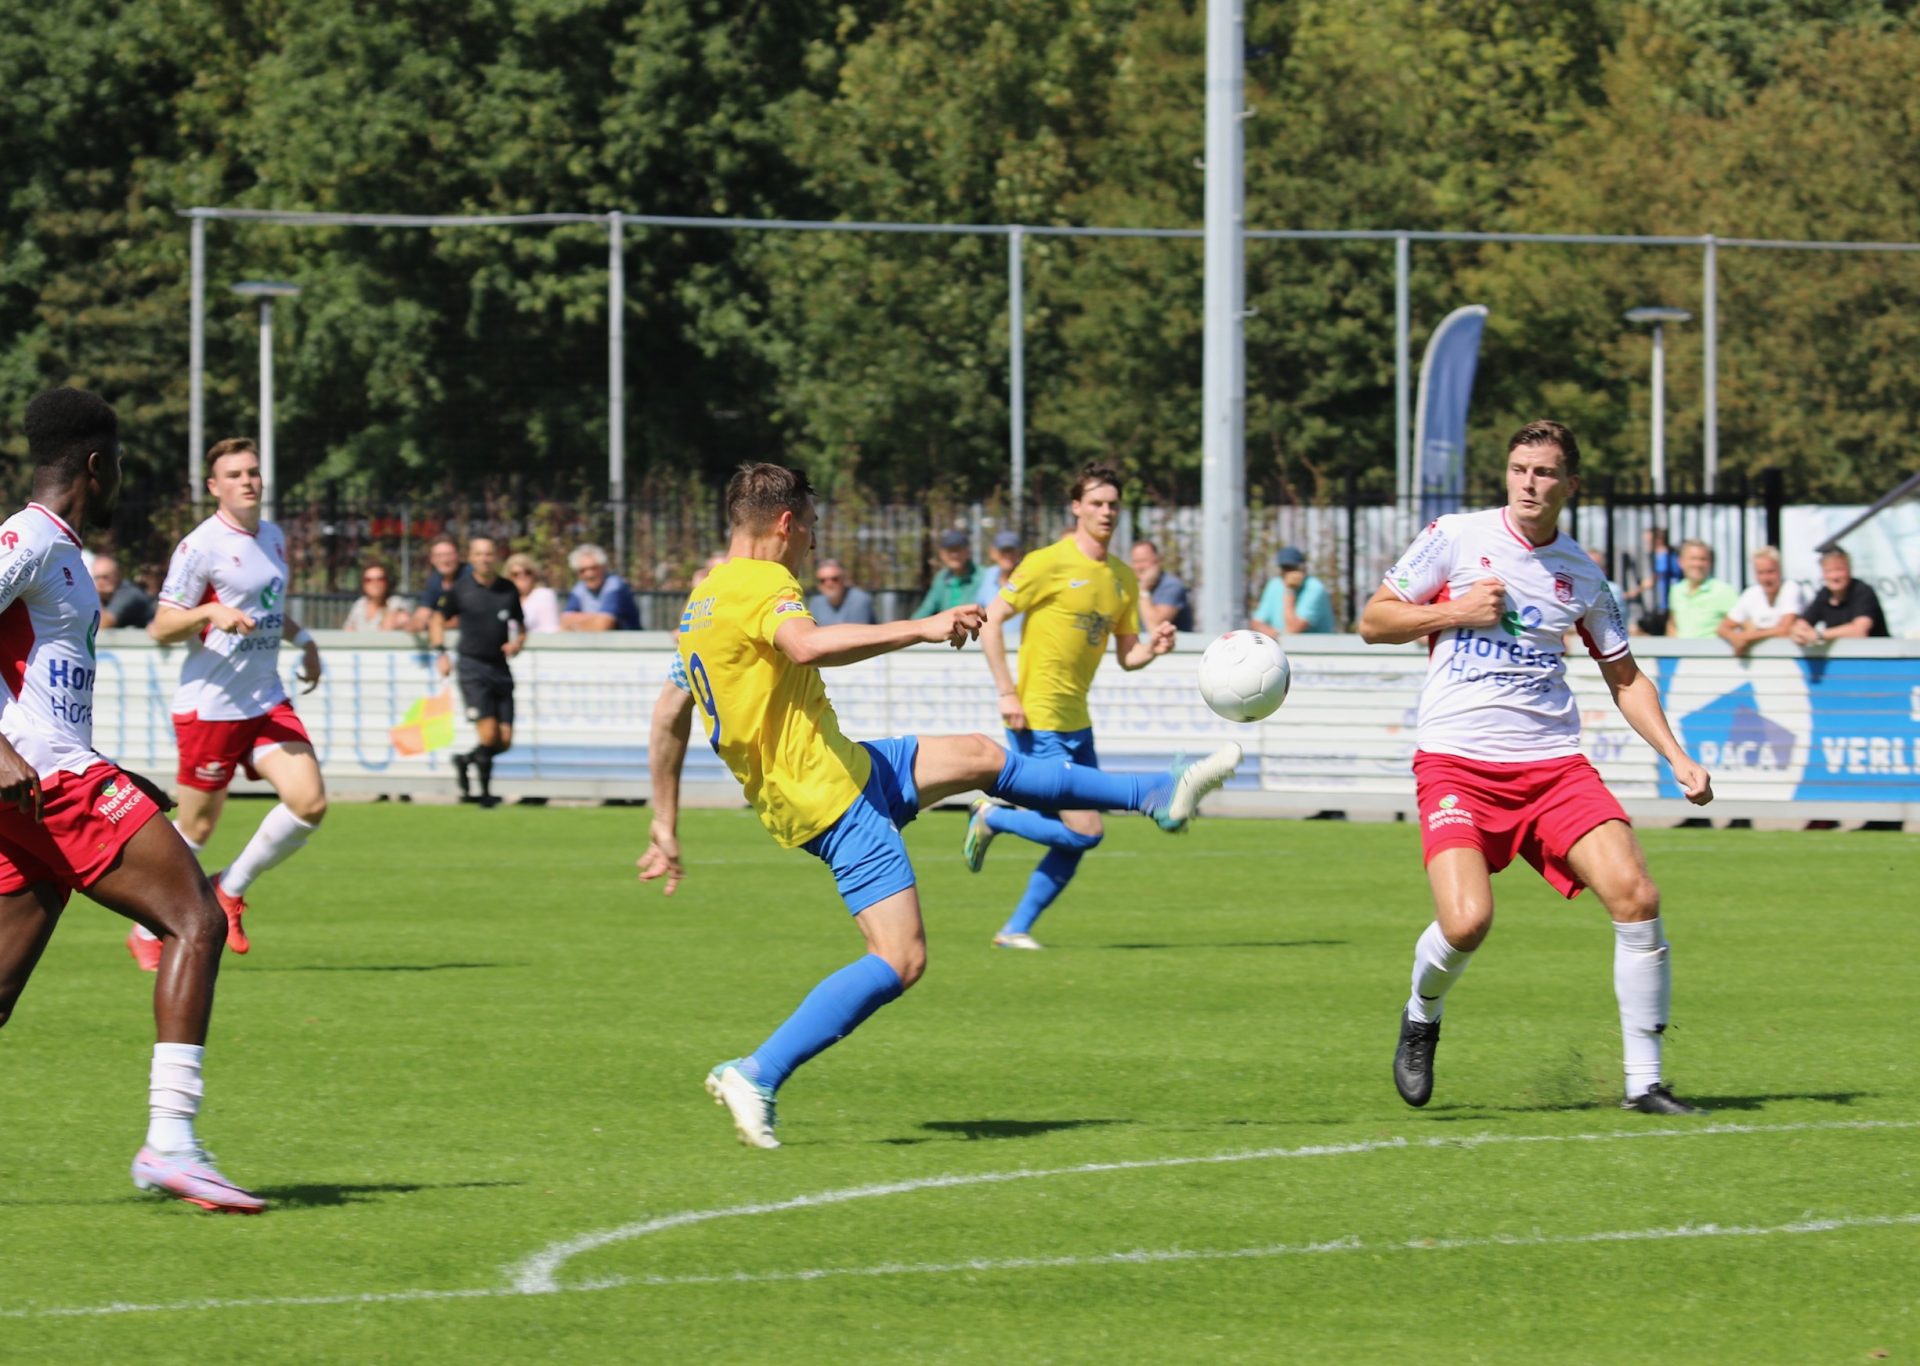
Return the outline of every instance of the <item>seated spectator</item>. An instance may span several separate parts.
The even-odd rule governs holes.
[[[982,571],[972,559],[969,538],[966,532],[955,529],[943,533],[940,538],[938,556],[941,567],[935,574],[927,593],[912,615],[912,619],[921,619],[952,608],[972,604],[976,601]]]
[[[568,563],[579,578],[566,598],[566,607],[561,616],[561,629],[568,631],[597,632],[640,629],[638,605],[631,591],[620,577],[609,572],[609,562],[605,552],[598,545],[582,544],[569,553]]]
[[[102,603],[100,626],[104,628],[144,628],[150,623],[153,613],[153,601],[136,584],[123,580],[117,560],[113,555],[102,553],[92,556],[90,571]]]
[[[471,568],[464,563],[460,546],[452,535],[441,534],[431,542],[428,551],[429,571],[423,583],[421,594],[408,622],[408,629],[421,634],[427,630],[432,604],[437,601],[443,588],[451,582],[471,575]]]
[[[1667,598],[1668,616],[1666,635],[1672,639],[1710,639],[1716,637],[1720,625],[1737,601],[1738,593],[1732,586],[1712,576],[1714,552],[1704,541],[1690,539],[1682,542],[1678,557],[1683,578],[1671,587]]]
[[[1755,644],[1764,639],[1789,637],[1805,607],[1805,596],[1797,582],[1785,579],[1782,572],[1780,550],[1766,545],[1754,552],[1751,558],[1754,581],[1740,596],[1718,628],[1718,634],[1729,643],[1736,655],[1743,655]]]
[[[1823,589],[1815,592],[1792,631],[1792,639],[1804,646],[1822,644],[1837,639],[1887,637],[1889,633],[1882,608],[1873,587],[1852,577],[1850,555],[1836,547],[1821,556]]]
[[[347,631],[395,631],[407,629],[413,613],[413,605],[405,596],[392,594],[390,572],[384,564],[369,564],[363,571],[361,582],[362,596],[353,603],[340,627]]]
[[[1286,546],[1277,551],[1275,559],[1279,573],[1266,583],[1250,624],[1251,628],[1276,638],[1283,634],[1312,633],[1330,633],[1336,630],[1331,599],[1323,583],[1307,573],[1304,556],[1298,548]]]
[[[978,606],[989,607],[1022,559],[1020,535],[1011,530],[1001,530],[993,539],[990,552],[991,562],[981,573],[975,599]],[[1003,641],[1008,650],[1018,649],[1022,614],[1016,614],[1003,622]]]
[[[1140,607],[1142,626],[1149,631],[1162,622],[1171,621],[1178,631],[1194,630],[1194,618],[1188,589],[1184,582],[1165,570],[1156,543],[1143,539],[1132,545],[1130,561],[1140,589]]]
[[[539,633],[556,633],[562,630],[559,600],[553,589],[542,584],[540,571],[534,561],[524,553],[509,555],[504,567],[504,574],[519,595],[526,631],[529,635]]]
[[[833,557],[819,560],[815,572],[817,591],[807,597],[807,607],[819,625],[847,624],[875,625],[874,605],[871,596],[867,591],[851,584],[843,563]]]

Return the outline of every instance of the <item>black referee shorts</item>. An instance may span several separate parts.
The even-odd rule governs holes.
[[[459,682],[469,721],[491,718],[509,726],[514,722],[514,682],[510,669],[503,663],[499,664],[462,656],[457,661]]]

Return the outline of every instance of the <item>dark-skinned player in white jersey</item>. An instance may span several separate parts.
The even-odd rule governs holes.
[[[1578,485],[1579,449],[1573,434],[1555,421],[1525,425],[1509,442],[1506,464],[1507,505],[1490,511],[1443,516],[1430,525],[1394,565],[1362,614],[1359,632],[1370,644],[1428,640],[1431,659],[1419,706],[1415,772],[1425,860],[1437,916],[1416,945],[1411,996],[1402,1016],[1394,1063],[1395,1086],[1408,1105],[1424,1106],[1430,1098],[1444,999],[1490,931],[1493,915],[1492,874],[1522,856],[1564,897],[1591,887],[1613,920],[1614,980],[1624,1046],[1624,1108],[1664,1116],[1702,1113],[1673,1095],[1661,1076],[1661,1045],[1669,1014],[1672,971],[1659,894],[1625,813],[1580,751],[1580,716],[1566,678],[1563,639],[1576,630],[1598,666],[1624,719],[1670,765],[1678,786],[1696,806],[1712,801],[1710,777],[1685,751],[1667,723],[1656,680],[1638,670],[1618,604],[1588,554],[1557,526]]]
[[[156,1040],[151,1067],[149,1133],[132,1166],[134,1183],[216,1211],[256,1213],[266,1202],[223,1177],[199,1143],[195,1123],[203,1092],[201,1070],[226,920],[192,854],[163,813],[164,793],[120,769],[93,749],[92,724],[99,595],[83,564],[77,528],[109,527],[120,486],[118,426],[114,410],[94,394],[65,387],[40,394],[27,406],[25,426],[33,472],[33,501],[0,526],[0,1025],[7,1023],[74,890],[151,931],[163,949],[153,992]]]

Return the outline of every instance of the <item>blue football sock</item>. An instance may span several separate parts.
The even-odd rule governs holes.
[[[986,814],[986,825],[997,833],[1013,834],[1051,848],[1082,850],[1090,849],[1100,842],[1101,836],[1081,833],[1071,829],[1058,817],[1024,809],[993,807]]]
[[[740,1068],[748,1078],[776,1090],[797,1067],[849,1034],[880,1007],[899,997],[904,989],[898,973],[883,959],[870,953],[825,978]]]
[[[1028,933],[1041,915],[1057,898],[1071,880],[1084,853],[1081,849],[1055,848],[1046,855],[1031,876],[1026,892],[1012,916],[1003,928],[1002,933]]]
[[[1165,794],[1172,780],[1166,775],[1112,773],[1058,759],[1036,760],[1009,751],[1001,773],[990,794],[1034,810],[1053,811],[1073,809],[1149,811]]]

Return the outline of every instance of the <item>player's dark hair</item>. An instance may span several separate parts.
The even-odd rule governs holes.
[[[1137,549],[1143,546],[1152,551],[1157,558],[1161,553],[1157,545],[1152,539],[1142,538],[1135,541],[1132,548]]]
[[[1069,501],[1080,501],[1092,488],[1102,485],[1110,485],[1118,491],[1124,488],[1123,478],[1117,470],[1109,466],[1098,464],[1090,464],[1082,468],[1069,491]]]
[[[1578,474],[1580,454],[1577,442],[1572,432],[1565,425],[1549,420],[1536,420],[1525,425],[1512,436],[1507,447],[1508,454],[1522,447],[1536,445],[1555,445],[1561,450],[1566,471],[1571,474]]]
[[[117,416],[113,408],[93,393],[69,387],[61,387],[38,394],[26,407],[25,424],[29,453],[37,469],[62,483],[69,483],[84,471],[89,454],[112,450],[117,439]]]
[[[807,475],[800,469],[764,462],[751,462],[740,466],[730,480],[725,494],[730,525],[735,529],[757,532],[766,531],[784,510],[801,516],[814,492]]]
[[[253,438],[233,437],[219,440],[209,450],[206,462],[206,470],[210,478],[215,471],[219,460],[225,456],[247,453],[258,455],[258,450]]]

